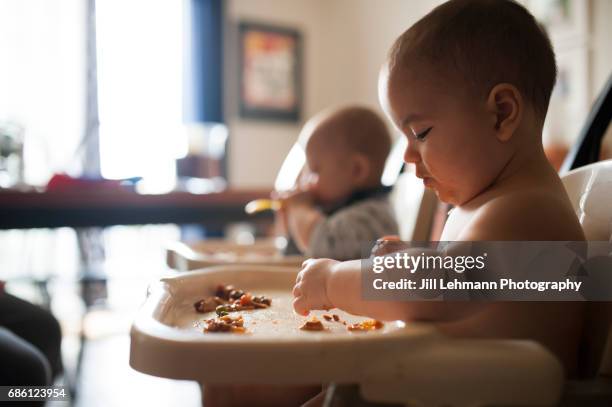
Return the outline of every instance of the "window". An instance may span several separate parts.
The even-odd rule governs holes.
[[[80,164],[75,154],[84,130],[84,87],[85,83],[84,0],[1,0],[0,5],[0,67],[0,121],[15,123],[24,129],[25,182],[43,186],[54,172],[78,172]]]
[[[186,142],[182,122],[183,24],[183,2],[175,0],[105,0],[96,2],[98,83],[101,168],[104,178],[120,178],[143,176],[146,192],[162,192],[173,188],[176,174],[174,159],[186,154]]]

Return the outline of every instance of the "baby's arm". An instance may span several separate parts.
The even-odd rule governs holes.
[[[320,211],[311,206],[303,205],[297,205],[288,210],[288,228],[298,247],[302,252],[306,252],[309,250],[310,246],[311,237],[316,226],[323,220],[323,216]]]
[[[306,252],[309,248],[310,241],[313,231],[318,223],[323,219],[322,213],[314,207],[312,197],[310,191],[298,191],[281,197],[282,206],[281,215],[285,220],[287,227],[297,246],[302,252]]]
[[[472,314],[484,308],[484,306],[475,302],[417,301],[367,301],[362,299],[361,282],[361,260],[340,262],[329,259],[311,259],[304,262],[304,267],[298,276],[293,292],[295,297],[293,305],[297,314],[307,315],[309,310],[339,308],[353,314],[366,316],[383,320],[428,321],[446,321],[460,319]]]

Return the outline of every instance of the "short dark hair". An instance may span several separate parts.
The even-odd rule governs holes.
[[[512,0],[451,0],[437,7],[402,34],[395,42],[391,49],[388,62],[390,71],[398,67],[405,67],[412,61],[425,63],[437,73],[447,75],[448,79],[462,81],[470,91],[486,96],[497,83],[508,83],[516,86],[526,100],[530,102],[539,118],[543,121],[546,115],[551,93],[555,83],[557,72],[554,53],[549,39],[544,30],[524,7]]]

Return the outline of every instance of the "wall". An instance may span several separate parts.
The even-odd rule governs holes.
[[[236,23],[241,20],[251,20],[299,28],[303,34],[304,48],[304,119],[329,106],[352,103],[357,103],[378,109],[377,84],[378,71],[390,46],[396,37],[440,1],[432,0],[405,1],[397,0],[232,0],[227,3],[226,15],[230,23],[226,38],[226,115],[230,133],[229,174],[231,184],[236,187],[271,187],[284,158],[298,136],[302,123],[288,124],[240,119],[237,113],[237,74]]]
[[[413,23],[443,0],[228,0],[227,17],[234,27],[239,20],[252,20],[298,28],[302,31],[304,42],[304,119],[329,106],[352,103],[367,105],[378,110],[377,81],[378,71],[393,40]],[[237,65],[236,32],[229,27],[226,48],[226,114],[230,132],[229,173],[231,185],[241,187],[271,187],[281,163],[297,137],[302,123],[286,124],[240,119],[237,113],[236,69]],[[612,25],[608,24],[612,16],[612,0],[589,0],[591,13],[591,58],[589,62],[589,96],[594,99],[609,75],[612,65],[612,50],[608,44],[612,34]]]
[[[324,0],[293,1],[273,0],[232,0],[227,3],[226,14],[229,22],[226,34],[225,78],[226,92],[225,112],[230,134],[229,157],[229,176],[231,185],[235,187],[271,187],[282,161],[299,133],[301,123],[290,124],[267,121],[245,120],[238,117],[238,71],[237,23],[242,20],[255,21],[297,28],[303,33],[304,81],[305,98],[303,108],[305,118],[312,113],[322,104],[320,90],[324,82],[320,77],[321,71],[317,64],[320,59],[318,54],[324,40],[319,29],[320,21],[324,16]]]
[[[591,18],[593,30],[591,45],[592,49],[591,60],[591,94],[594,98],[598,95],[605,83],[612,73],[612,48],[609,41],[612,37],[612,24],[609,23],[612,19],[612,1],[606,0],[593,0],[591,10]]]

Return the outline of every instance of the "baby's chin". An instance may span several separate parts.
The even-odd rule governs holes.
[[[468,193],[469,194],[460,194],[454,191],[443,190],[432,188],[440,201],[454,206],[459,207],[470,203],[474,199],[478,197],[484,191]]]

